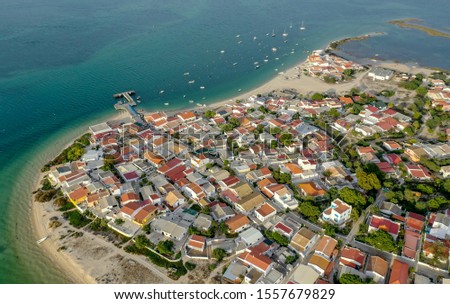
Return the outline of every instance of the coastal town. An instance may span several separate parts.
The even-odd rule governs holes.
[[[450,75],[436,70],[428,75],[407,73],[380,67],[366,67],[322,51],[314,51],[297,71],[300,77],[315,77],[331,86],[341,82],[349,82],[358,74],[365,86],[353,88],[343,95],[331,91],[302,95],[293,88],[266,92],[219,105],[172,112],[140,112],[132,92],[118,93],[116,109],[126,111],[127,117],[90,126],[87,132],[42,169],[43,179],[34,196],[36,203],[50,202],[60,213],[47,224],[54,229],[69,223],[75,228],[69,237],[83,237],[83,232],[109,241],[122,250],[133,255],[146,257],[146,261],[173,280],[178,280],[201,268],[204,282],[239,284],[311,284],[315,283],[366,284],[440,284],[450,281]],[[48,236],[44,236],[37,243],[45,243]],[[195,274],[190,282],[200,282]]]

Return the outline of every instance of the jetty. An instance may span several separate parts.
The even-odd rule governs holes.
[[[142,118],[141,116],[134,107],[138,105],[137,104],[136,102],[132,97],[135,93],[135,91],[129,91],[125,92],[119,93],[113,95],[114,98],[124,98],[124,100],[119,100],[114,106],[115,109],[119,111],[122,110],[122,111],[126,111],[129,115],[136,123],[145,124],[145,122]]]

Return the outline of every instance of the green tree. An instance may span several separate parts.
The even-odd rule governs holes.
[[[444,190],[448,193],[450,193],[450,179],[446,179],[445,182],[443,182],[442,186]]]
[[[212,256],[219,262],[221,262],[227,255],[226,251],[224,249],[220,248],[215,248],[213,251]]]
[[[292,256],[288,256],[285,261],[286,264],[294,264],[298,259],[298,255],[294,255]]]
[[[345,187],[339,191],[339,198],[343,200],[345,202],[357,208],[364,208],[367,202],[367,201],[364,195],[356,190],[346,187]]]
[[[75,161],[81,158],[81,157],[85,152],[84,147],[80,144],[74,144],[70,149],[67,154],[67,160],[70,161]]]
[[[313,206],[310,202],[303,202],[299,205],[298,209],[301,214],[309,218],[317,219],[320,215],[321,214],[320,210],[317,206]]]
[[[354,70],[352,69],[345,69],[343,72],[344,75],[348,77],[350,77],[354,74]]]
[[[337,109],[333,108],[332,109],[326,113],[330,116],[334,118],[338,118],[342,115],[340,113]]]
[[[377,190],[381,189],[381,185],[380,181],[375,173],[373,173],[367,174],[362,168],[358,168],[356,171],[356,177],[358,181],[358,185],[363,189],[367,191],[374,190],[372,189]]]
[[[282,133],[280,137],[280,141],[284,146],[288,146],[292,144],[293,140],[292,141],[293,137],[291,133]]]
[[[314,93],[311,97],[311,99],[315,101],[319,100],[323,100],[324,98],[324,96],[322,94],[318,93]]]
[[[160,241],[157,245],[157,251],[162,254],[165,255],[170,256],[174,254],[174,253],[172,250],[174,245],[172,241],[170,240],[166,240],[164,241]]]
[[[138,235],[135,239],[135,246],[140,249],[143,249],[147,247],[150,247],[151,244],[149,240],[146,236],[142,235]]]
[[[363,280],[358,276],[354,274],[345,273],[340,277],[339,282],[341,284],[365,284],[365,281]]]
[[[393,238],[390,234],[383,230],[378,230],[373,232],[372,232],[365,238],[365,242],[372,246],[384,251],[390,252],[394,252],[398,249]]]
[[[265,232],[265,236],[269,239],[274,241],[279,244],[283,246],[287,246],[289,243],[289,239],[286,237],[275,231],[266,230]]]
[[[423,97],[427,94],[428,91],[427,88],[423,87],[424,86],[419,86],[416,90],[416,94]]]
[[[215,117],[216,116],[216,112],[212,110],[207,110],[206,112],[205,110],[204,117],[208,119],[211,118]]]

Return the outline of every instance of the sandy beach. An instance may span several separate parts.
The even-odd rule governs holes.
[[[53,261],[67,276],[69,282],[80,283],[176,283],[165,275],[165,270],[152,265],[144,256],[133,256],[104,239],[85,230],[81,230],[71,227],[67,221],[62,218],[61,212],[56,211],[51,203],[35,203],[31,197],[32,210],[30,215],[36,240],[48,235],[48,239],[39,245],[43,253]],[[358,87],[368,72],[360,72],[353,81],[336,84],[328,84],[316,78],[304,75],[299,64],[279,74],[271,80],[259,87],[228,100],[221,101],[208,105],[207,108],[216,108],[238,100],[244,100],[253,95],[268,93],[285,89],[294,89],[300,94],[307,96],[315,92],[323,92],[332,90],[337,94],[344,94],[354,87]],[[379,61],[372,64],[404,72],[429,74],[432,70],[419,67],[408,66],[403,64]],[[56,228],[49,228],[49,222],[53,217],[63,224]],[[55,157],[64,147],[52,147],[51,157]],[[110,119],[118,119],[123,118],[125,114],[121,113]],[[38,188],[43,175],[41,173],[34,190]],[[79,237],[73,236],[76,231],[84,233]],[[182,278],[179,282],[188,283],[190,279]],[[67,138],[60,141],[69,143],[71,138]]]

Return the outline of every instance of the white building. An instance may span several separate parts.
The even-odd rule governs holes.
[[[372,77],[372,80],[378,80],[385,81],[389,80],[393,77],[394,73],[394,71],[386,69],[379,67],[377,67],[368,72],[368,77]]]
[[[331,206],[325,210],[322,214],[322,220],[331,224],[339,226],[343,226],[350,218],[352,207],[341,200],[339,199],[335,199],[331,204]]]

